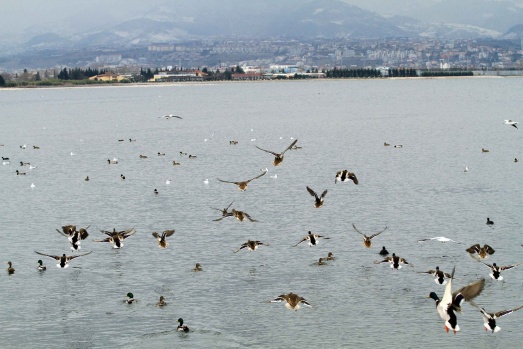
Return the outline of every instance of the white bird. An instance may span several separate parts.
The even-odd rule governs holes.
[[[75,153],[71,152],[70,155],[72,156],[77,155]]]
[[[30,165],[29,168],[31,170],[36,168],[38,167]]]
[[[464,172],[468,172],[469,170],[467,166],[466,166],[464,170]]]
[[[518,122],[516,121],[510,120],[510,119],[508,120],[504,120],[504,124],[505,124],[515,127],[517,129],[518,127],[517,126]]]
[[[35,184],[33,183],[32,182],[30,187],[32,188],[35,188]]]
[[[252,138],[251,140],[252,142],[257,140],[255,139],[257,138]]]
[[[171,180],[166,180],[166,185],[169,185],[171,182]]]
[[[273,174],[275,175],[270,175],[270,178],[276,179],[277,178],[277,174]]]
[[[444,236],[441,236],[437,237],[429,238],[418,240],[418,242],[420,242],[432,240],[444,243],[448,242],[452,242],[460,244],[462,243],[458,242],[457,242],[449,238],[443,237]]]
[[[5,165],[9,165],[10,163],[10,161],[3,161],[3,163],[1,164]]]
[[[202,182],[207,185],[209,184],[209,180],[207,179],[206,179]]]

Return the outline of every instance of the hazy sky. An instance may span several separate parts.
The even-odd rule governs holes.
[[[157,5],[168,2],[175,4],[177,0],[44,0],[0,0],[0,12],[1,16],[0,35],[19,34],[35,25],[47,24],[49,26],[65,18],[73,16],[74,20],[70,21],[69,28],[76,23],[82,29],[91,24],[93,28],[104,24],[108,25],[117,20],[122,20],[133,16],[141,12],[151,10]],[[344,1],[381,14],[400,14],[408,9],[412,14],[417,7],[425,7],[429,4],[444,0],[342,0]],[[487,0],[491,1],[504,1],[523,7],[523,0]],[[210,4],[221,0],[208,0]],[[456,4],[465,0],[453,0]],[[252,2],[264,0],[244,0]],[[473,6],[469,11],[474,11]]]

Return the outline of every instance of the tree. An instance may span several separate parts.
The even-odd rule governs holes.
[[[36,80],[34,81],[41,81],[41,77],[39,72],[37,70],[37,72],[34,79]]]
[[[0,86],[5,86],[6,83],[2,75],[0,75]]]
[[[240,74],[245,74],[244,70],[238,65],[237,65],[235,69],[235,73]]]

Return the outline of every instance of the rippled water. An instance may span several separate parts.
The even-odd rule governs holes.
[[[0,154],[11,159],[11,164],[0,167],[0,259],[5,268],[11,260],[16,274],[0,273],[0,344],[2,348],[106,348],[170,348],[174,347],[235,348],[440,347],[442,342],[448,347],[512,347],[521,334],[523,311],[498,320],[503,331],[493,335],[483,331],[481,313],[467,304],[459,318],[461,333],[446,334],[432,300],[425,298],[431,290],[442,296],[444,287],[435,284],[430,276],[416,273],[438,266],[449,273],[456,266],[454,290],[490,273],[487,267],[470,259],[464,249],[475,243],[489,243],[497,252],[487,261],[505,265],[523,261],[521,232],[523,187],[521,161],[522,131],[503,124],[503,120],[521,117],[522,80],[506,78],[312,81],[51,89],[0,90]],[[489,281],[476,302],[491,312],[523,305],[521,267],[505,272],[506,283]],[[52,259],[36,255],[33,250],[51,254],[71,253],[67,239],[54,230],[64,224],[91,225],[81,252],[94,251],[91,255],[71,260],[69,269],[59,270]],[[138,231],[116,251],[108,243],[92,242],[105,236],[97,230],[126,229],[133,227]],[[280,303],[266,303],[273,298],[289,291],[305,297],[314,307],[291,312]],[[375,265],[382,244],[414,265],[394,272],[385,264]],[[234,199],[233,207],[248,212],[258,223],[240,222],[230,218],[214,223],[220,214],[209,207],[225,208]],[[288,151],[281,166],[272,168],[273,157],[253,145],[280,152],[291,143],[294,136],[303,149]],[[167,250],[159,250],[150,232],[176,228]],[[237,181],[256,176],[267,167],[270,174],[251,182],[245,193],[215,178]],[[374,241],[373,249],[365,249],[352,224],[369,234],[389,228]],[[311,230],[330,238],[313,247],[294,245]],[[334,183],[335,172],[346,168],[356,173],[361,184]],[[319,192],[328,189],[323,208],[315,209],[306,185]],[[254,252],[235,250],[250,238],[270,243]],[[417,243],[420,238],[446,236],[465,244]],[[321,267],[313,264],[331,250],[337,259]],[[180,316],[193,331],[182,335],[175,330]],[[133,292],[139,302],[132,305],[123,304],[126,292]],[[42,274],[35,270],[40,257],[49,268]],[[164,309],[154,306],[161,294],[169,304]],[[171,113],[183,116],[183,120],[158,118]],[[196,262],[202,264],[204,272],[190,272]],[[19,167],[19,161],[29,162],[37,168]],[[384,147],[382,143],[402,144],[404,148]],[[484,224],[488,216],[496,223],[492,228]],[[180,151],[198,156],[195,160],[180,155]],[[113,157],[120,159],[117,165],[106,164]],[[16,169],[28,172],[26,176],[15,176]],[[172,167],[172,159],[182,163]]]

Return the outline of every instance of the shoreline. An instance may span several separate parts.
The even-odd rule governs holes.
[[[30,85],[11,87],[0,87],[0,91],[35,89],[48,89],[71,88],[75,88],[130,87],[148,87],[171,86],[196,85],[212,85],[232,83],[248,83],[295,82],[326,81],[352,81],[359,80],[363,81],[376,80],[403,80],[436,79],[450,79],[501,78],[523,78],[523,75],[512,75],[508,76],[492,75],[475,75],[473,76],[450,76],[408,77],[392,77],[370,78],[322,78],[300,79],[275,79],[253,80],[227,80],[205,81],[192,81],[170,82],[143,82],[117,83],[83,84],[70,84],[66,83],[59,85]]]

